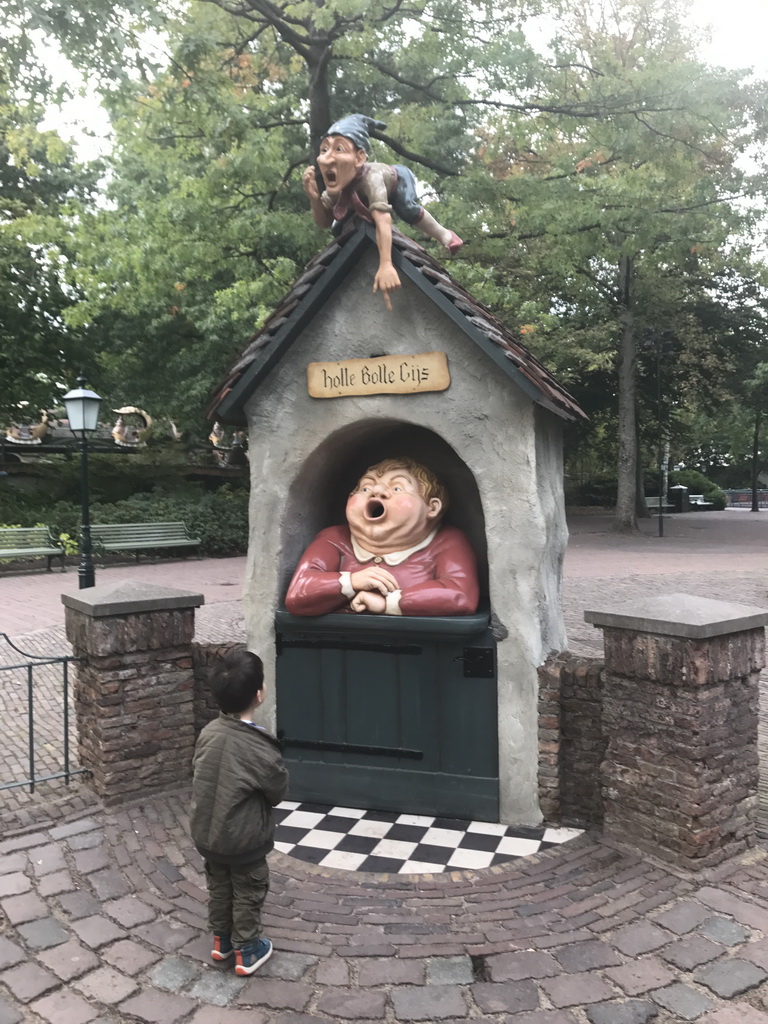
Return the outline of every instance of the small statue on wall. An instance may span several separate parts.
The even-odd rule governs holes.
[[[334,222],[340,223],[353,213],[375,224],[380,266],[375,277],[373,291],[381,291],[387,308],[391,310],[390,292],[401,286],[399,276],[392,262],[392,213],[393,209],[403,221],[417,228],[428,237],[437,241],[452,255],[464,244],[457,234],[441,225],[418,203],[414,174],[403,165],[390,165],[366,161],[370,152],[369,130],[386,128],[385,123],[360,114],[351,114],[334,123],[321,142],[317,162],[325,187],[321,193],[314,166],[307,167],[303,176],[303,187],[309,198],[314,222],[321,227],[330,227]]]
[[[294,574],[286,596],[286,609],[294,615],[313,616],[342,611],[388,615],[439,616],[466,615],[476,612],[479,592],[475,554],[462,530],[441,523],[447,504],[447,493],[430,469],[407,458],[388,459],[367,469],[348,498],[346,509],[347,525],[326,528],[319,533],[305,551]]]

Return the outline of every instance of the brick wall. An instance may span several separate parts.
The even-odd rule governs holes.
[[[230,650],[242,648],[242,643],[200,643],[194,642],[191,646],[194,692],[194,732],[196,737],[204,726],[210,721],[218,716],[219,711],[207,685],[207,677],[210,665],[215,660],[227,654]]]
[[[127,799],[152,789],[159,789],[187,778],[194,741],[192,659],[190,645],[195,620],[192,611],[158,611],[151,615],[128,615],[95,620],[67,609],[67,634],[76,654],[82,657],[73,691],[77,724],[80,762],[92,772],[92,785],[105,804]]]
[[[606,834],[693,870],[713,866],[746,850],[755,840],[759,767],[757,743],[759,672],[764,660],[764,630],[760,628],[700,640],[605,628],[606,665],[604,695],[604,723],[609,742],[602,770],[604,790]]]
[[[539,800],[545,819],[562,823],[584,825],[599,824],[603,817],[600,769],[606,746],[602,720],[602,661],[561,652],[552,656],[539,670]]]

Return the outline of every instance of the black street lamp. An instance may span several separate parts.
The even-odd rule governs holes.
[[[85,388],[85,378],[81,375],[78,379],[79,387],[68,392],[63,398],[71,431],[80,440],[81,463],[81,499],[82,503],[81,522],[81,556],[78,568],[79,590],[95,586],[95,575],[92,554],[92,546],[90,528],[87,446],[87,435],[97,430],[99,409],[102,399],[94,392]]]
[[[664,537],[664,519],[663,512],[666,495],[668,460],[667,437],[668,432],[665,428],[665,420],[663,400],[663,379],[662,374],[665,346],[669,341],[671,334],[667,331],[658,332],[651,327],[646,329],[644,347],[647,351],[653,351],[655,355],[656,396],[657,461],[659,500],[658,513],[658,537]]]

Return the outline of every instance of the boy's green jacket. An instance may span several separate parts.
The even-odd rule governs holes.
[[[230,865],[245,864],[262,859],[273,847],[274,825],[271,808],[284,798],[288,788],[288,777],[276,739],[264,731],[235,718],[220,714],[218,718],[207,724],[198,736],[193,761],[192,804],[190,822],[192,838],[199,852],[207,860]]]

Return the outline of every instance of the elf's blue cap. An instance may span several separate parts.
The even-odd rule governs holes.
[[[374,129],[383,130],[387,125],[383,122],[372,118],[366,115],[356,114],[349,114],[332,124],[324,136],[339,135],[351,140],[359,150],[361,148],[370,154],[371,147],[369,132]]]

